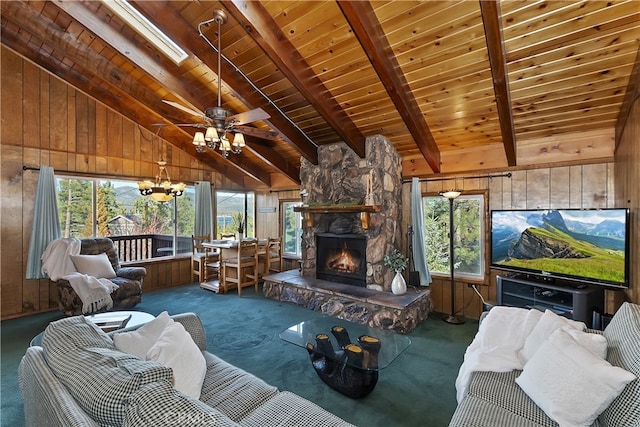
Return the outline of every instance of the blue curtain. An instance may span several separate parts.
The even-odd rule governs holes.
[[[212,213],[211,183],[207,181],[197,181],[195,185],[195,212],[194,235],[198,236],[207,235],[211,236],[213,228],[212,225],[213,220]]]
[[[56,184],[54,172],[53,168],[44,165],[40,170],[33,214],[33,220],[29,248],[26,275],[26,279],[36,279],[48,277],[42,270],[42,255],[49,243],[61,237],[60,223],[57,203]]]
[[[427,251],[425,239],[424,209],[422,200],[421,185],[419,179],[414,177],[412,181],[411,209],[412,213],[412,225],[414,233],[412,238],[413,258],[416,270],[419,272],[421,286],[428,286],[432,281],[427,262]]]

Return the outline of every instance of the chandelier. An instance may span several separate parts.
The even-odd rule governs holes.
[[[230,152],[236,154],[240,154],[245,144],[244,134],[240,133],[232,134],[223,129],[219,130],[212,126],[206,128],[206,132],[195,132],[193,143],[197,152],[202,154],[208,148],[214,150],[219,143],[219,149],[223,157],[227,158]],[[228,138],[227,135],[231,135],[231,142]]]
[[[159,172],[155,178],[155,182],[148,180],[138,182],[138,187],[142,196],[151,196],[156,202],[165,202],[169,201],[174,197],[182,196],[186,187],[186,184],[182,183],[173,184],[166,168],[166,162],[162,160],[157,162],[159,167]]]

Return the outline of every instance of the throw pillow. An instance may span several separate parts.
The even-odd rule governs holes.
[[[204,356],[182,324],[178,322],[174,322],[167,325],[155,344],[151,348],[148,352],[146,359],[157,362],[173,370],[174,386],[177,390],[187,395],[196,399],[200,398],[203,383],[207,368]]]
[[[621,368],[613,366],[581,346],[566,332],[560,329],[553,333],[525,366],[521,375],[515,381],[531,399],[551,418],[563,427],[580,426],[590,426],[595,420],[623,390],[626,384],[635,379],[635,375]]]
[[[121,351],[135,355],[144,360],[147,356],[148,351],[155,344],[167,325],[174,322],[165,310],[155,318],[136,330],[128,332],[115,333],[112,338],[116,348]]]
[[[584,323],[574,321],[558,315],[549,310],[546,310],[535,326],[531,333],[526,339],[520,354],[523,365],[527,363],[541,346],[551,335],[556,330],[562,328],[567,327],[579,330],[583,330],[587,327]]]
[[[116,277],[116,274],[110,261],[105,253],[103,253],[96,255],[69,255],[79,273],[84,274],[98,278],[105,278],[110,279]]]
[[[563,328],[563,330],[569,334],[578,344],[592,352],[602,359],[606,359],[607,353],[607,340],[603,335],[595,333],[589,333],[587,332],[569,328]]]

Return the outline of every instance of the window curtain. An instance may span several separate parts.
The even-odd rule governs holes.
[[[195,184],[195,212],[194,235],[199,236],[207,235],[211,236],[213,228],[212,225],[213,220],[212,211],[211,184],[207,181],[197,181]]]
[[[425,242],[425,234],[424,211],[421,189],[421,185],[419,179],[414,177],[412,180],[412,192],[411,199],[412,221],[413,232],[412,240],[414,267],[419,273],[421,286],[429,286],[432,280],[427,263],[427,250]]]
[[[28,279],[37,279],[49,277],[42,270],[42,255],[49,243],[61,237],[61,233],[57,201],[56,184],[53,167],[43,166],[40,170],[33,214],[33,220],[29,247],[26,277]]]

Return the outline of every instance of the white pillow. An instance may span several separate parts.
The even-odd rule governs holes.
[[[590,426],[595,420],[623,390],[626,384],[635,379],[635,375],[621,368],[613,366],[581,346],[564,330],[557,330],[542,346],[525,366],[521,375],[515,381],[531,399],[551,418],[563,427]]]
[[[530,334],[526,339],[520,354],[523,365],[527,363],[546,340],[558,329],[567,327],[579,330],[583,330],[587,327],[584,323],[574,321],[558,315],[549,310],[546,310]]]
[[[206,361],[201,351],[195,343],[191,336],[179,322],[173,322],[166,327],[155,344],[150,348],[145,359],[155,361],[173,370],[174,386],[177,390],[188,396],[199,399],[206,372]]]
[[[165,310],[154,319],[134,331],[118,333],[113,336],[113,340],[116,347],[120,351],[134,355],[144,360],[149,350],[158,340],[163,331],[167,325],[174,322]]]
[[[604,335],[592,333],[569,328],[563,328],[563,330],[569,334],[578,344],[592,352],[602,359],[606,359],[607,353],[607,341]]]
[[[116,274],[105,252],[97,255],[69,255],[72,261],[79,273],[98,278],[105,278],[110,279],[116,277]]]

